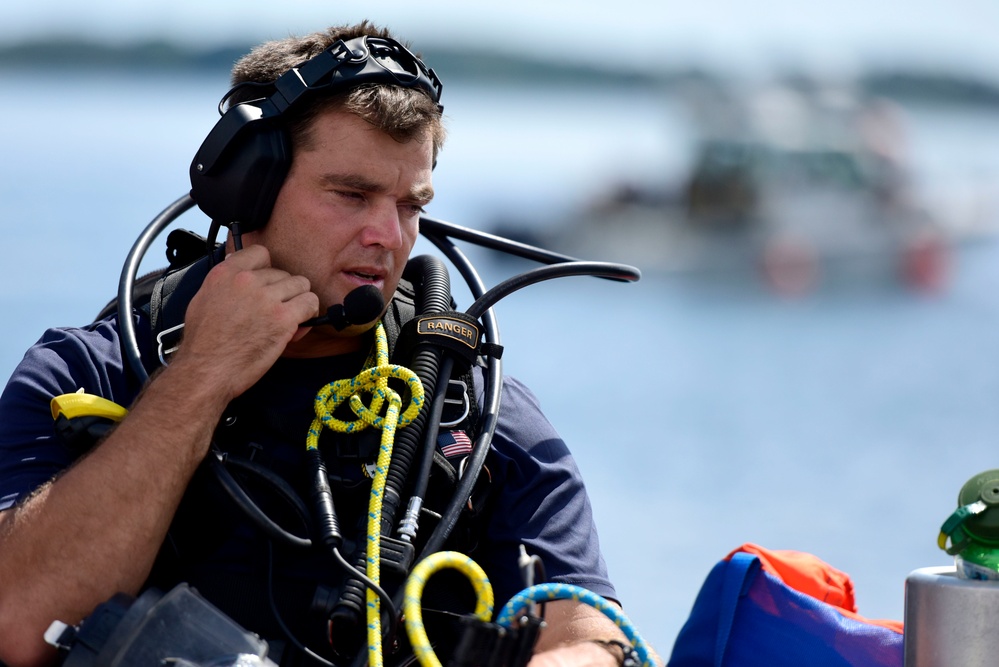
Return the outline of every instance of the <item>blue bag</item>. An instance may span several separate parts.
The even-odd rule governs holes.
[[[759,556],[736,550],[729,559],[719,562],[709,574],[696,599],[689,617],[679,634],[667,667],[903,667],[903,637],[899,625],[892,630],[892,622],[870,621],[788,586],[780,577],[763,570]]]

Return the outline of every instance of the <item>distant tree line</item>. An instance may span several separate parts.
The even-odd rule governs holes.
[[[726,74],[690,67],[657,70],[602,67],[588,63],[482,50],[431,47],[422,50],[425,58],[445,81],[472,79],[491,84],[587,85],[671,88],[692,84],[725,87],[727,78]],[[114,44],[79,38],[50,37],[0,44],[0,69],[55,68],[206,71],[226,75],[235,61],[252,47],[252,43],[223,45],[204,49],[188,47],[166,40],[151,40],[130,44]],[[871,71],[860,77],[857,85],[866,93],[919,103],[949,103],[982,105],[999,109],[999,81],[987,81],[961,73],[895,70]]]
[[[130,44],[112,44],[85,39],[52,37],[5,44],[0,43],[0,68],[89,68],[207,70],[227,73],[234,62],[252,48],[253,43],[224,45],[200,50],[165,40],[152,40]],[[640,72],[603,70],[598,67],[480,51],[470,51],[432,48],[422,50],[426,60],[432,64],[442,78],[473,77],[488,82],[524,81],[534,79],[549,82],[553,80],[569,83],[614,82],[624,84],[647,85],[655,82],[659,75]]]

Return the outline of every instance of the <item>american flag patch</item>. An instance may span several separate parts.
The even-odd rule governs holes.
[[[472,442],[464,431],[460,430],[453,430],[438,434],[437,442],[442,454],[448,458],[470,454],[473,448]]]

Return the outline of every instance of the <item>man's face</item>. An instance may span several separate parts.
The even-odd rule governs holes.
[[[278,196],[268,224],[261,230],[245,234],[243,241],[267,246],[274,266],[309,279],[312,291],[319,296],[322,313],[329,306],[342,303],[346,294],[361,285],[375,285],[388,302],[393,295],[418,234],[419,215],[432,198],[432,143],[428,133],[402,144],[351,113],[335,110],[320,114],[313,123],[309,148],[297,150],[287,177]],[[330,327],[317,327],[305,339],[339,335]],[[342,334],[357,334],[349,328]]]

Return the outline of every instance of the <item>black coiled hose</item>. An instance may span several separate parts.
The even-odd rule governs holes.
[[[402,499],[402,492],[427,424],[428,411],[424,408],[410,426],[397,433],[392,459],[386,482],[386,495],[383,507],[383,533],[389,533]],[[451,311],[451,295],[449,274],[442,260],[431,255],[422,255],[409,260],[403,277],[413,281],[422,278],[422,291],[418,285],[417,293],[423,298],[416,304],[417,316]],[[441,362],[442,350],[435,346],[424,345],[417,347],[409,367],[420,379],[426,391],[432,391],[436,385]]]

